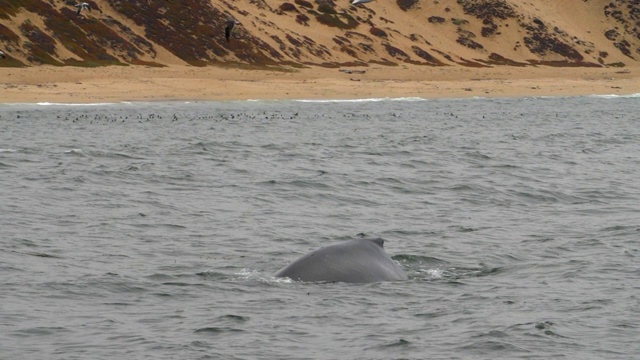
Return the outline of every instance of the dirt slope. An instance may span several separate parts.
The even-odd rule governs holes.
[[[53,65],[95,66],[128,64],[154,66],[174,65],[251,67],[316,65],[329,67],[379,64],[393,66],[408,63],[429,66],[455,66],[480,67],[504,65],[523,66],[542,64],[561,66],[622,66],[635,64],[640,57],[640,0],[376,0],[356,7],[343,0],[89,0],[92,10],[76,15],[73,0],[2,0],[0,4],[0,48],[7,56],[0,61],[0,66]],[[224,38],[224,23],[229,16],[240,20],[229,43]]]

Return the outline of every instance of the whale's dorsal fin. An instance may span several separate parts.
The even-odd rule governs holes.
[[[314,282],[335,282],[366,283],[384,281],[392,281],[407,280],[407,276],[403,269],[386,253],[383,247],[384,242],[383,238],[367,238],[363,237],[322,247],[304,255],[287,266],[276,272],[275,277],[288,277],[295,281]]]
[[[383,248],[384,242],[385,241],[381,238],[374,238],[369,240],[374,243],[382,248]]]

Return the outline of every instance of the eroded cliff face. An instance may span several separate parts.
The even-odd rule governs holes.
[[[26,66],[43,64],[85,66],[122,65],[128,64],[158,66],[175,64],[231,66],[366,66],[373,63],[394,66],[406,63],[430,66],[525,66],[539,64],[563,66],[625,66],[640,59],[640,0],[377,0],[354,7],[346,0],[88,0],[92,10],[76,14],[75,0],[0,0],[0,48],[7,56],[0,61],[0,66]],[[230,42],[225,40],[224,27],[228,16],[237,19],[241,24],[235,27]]]

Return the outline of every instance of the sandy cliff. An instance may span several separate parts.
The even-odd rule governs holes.
[[[87,66],[133,64],[156,66],[171,65],[257,67],[286,65],[296,67],[314,65],[327,67],[413,64],[417,65],[481,67],[501,65],[522,66],[537,64],[560,66],[630,66],[640,58],[640,0],[376,0],[363,5],[353,6],[346,0],[89,0],[93,10],[75,14],[74,0],[5,0],[0,2],[0,47],[7,55],[0,67],[45,64]],[[224,39],[224,21],[231,16],[240,21],[229,44]]]

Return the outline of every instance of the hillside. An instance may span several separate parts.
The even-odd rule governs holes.
[[[449,66],[482,67],[499,65],[522,66],[541,64],[560,66],[625,66],[640,60],[640,0],[418,0],[378,0],[354,7],[346,0],[89,0],[92,10],[76,15],[73,0],[1,0],[0,5],[0,48],[7,56],[0,61],[0,67],[47,64],[80,66],[131,65],[161,66],[170,65],[255,67],[300,66],[311,65],[328,67],[413,64],[429,66]],[[231,41],[227,43],[224,36],[224,24],[229,15],[242,23],[235,28]]]

